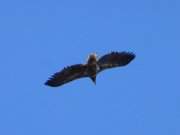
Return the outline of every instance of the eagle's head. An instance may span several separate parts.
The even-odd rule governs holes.
[[[87,62],[89,64],[96,64],[97,60],[97,54],[95,53],[93,53],[89,55]]]

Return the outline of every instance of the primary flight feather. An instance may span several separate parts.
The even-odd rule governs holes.
[[[88,60],[86,64],[78,64],[70,66],[67,67],[51,76],[45,83],[46,85],[54,87],[60,86],[71,81],[84,77],[89,77],[95,84],[96,82],[96,77],[98,73],[106,69],[117,67],[124,66],[128,64],[135,58],[135,54],[128,52],[112,52],[103,56],[98,59],[96,55],[97,54],[90,54]]]

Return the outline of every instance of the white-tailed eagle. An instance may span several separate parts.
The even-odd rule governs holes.
[[[128,64],[135,58],[135,54],[128,52],[112,52],[103,56],[98,59],[96,55],[97,54],[91,54],[89,55],[88,60],[86,64],[78,64],[70,66],[67,67],[51,76],[45,83],[46,85],[54,87],[60,86],[71,81],[84,77],[89,77],[95,84],[96,82],[96,77],[98,73],[106,69],[117,67],[124,66]]]

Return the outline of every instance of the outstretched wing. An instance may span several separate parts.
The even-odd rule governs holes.
[[[135,54],[128,52],[113,52],[109,54],[107,54],[103,56],[98,60],[98,64],[100,69],[99,68],[99,72],[106,69],[120,66],[124,66],[128,64],[135,58]]]
[[[52,76],[45,84],[49,86],[56,87],[64,84],[74,80],[77,79],[81,78],[82,77],[87,77],[86,69],[87,67],[86,65],[78,64],[74,65],[64,68],[62,71],[56,73],[53,75]]]

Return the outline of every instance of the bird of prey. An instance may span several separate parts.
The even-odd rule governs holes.
[[[106,69],[108,69],[116,67],[124,66],[128,64],[135,58],[135,54],[134,54],[130,52],[112,52],[110,53],[105,55],[99,58],[96,57],[98,56],[94,53],[95,54],[90,54],[86,63],[87,64],[77,64],[70,66],[67,67],[51,76],[44,84],[52,87],[55,87],[60,86],[71,81],[85,77],[89,77],[96,85],[96,77],[98,73],[105,70]]]

